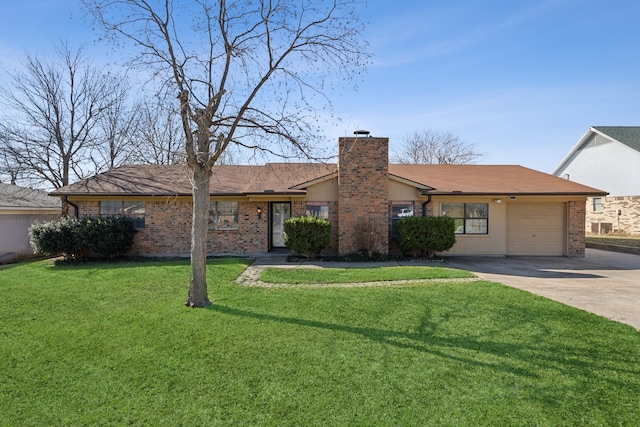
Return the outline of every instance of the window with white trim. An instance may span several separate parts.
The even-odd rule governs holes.
[[[602,203],[602,198],[596,197],[597,198],[593,198],[592,201],[593,212],[600,212],[603,210]]]

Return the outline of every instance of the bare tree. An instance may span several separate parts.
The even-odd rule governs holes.
[[[57,56],[53,61],[34,55],[27,55],[23,70],[10,74],[8,84],[0,88],[0,100],[6,105],[0,123],[0,131],[5,141],[2,150],[4,159],[20,168],[22,177],[28,176],[32,185],[45,183],[57,189],[68,184],[73,180],[82,178],[92,171],[85,170],[91,163],[91,154],[100,148],[103,138],[99,126],[104,114],[112,109],[124,95],[121,77],[109,74],[89,64],[81,49],[73,50],[65,43],[57,48]]]
[[[21,168],[17,160],[9,148],[9,139],[4,133],[0,133],[0,183],[9,183],[15,186],[21,177]]]
[[[130,159],[132,163],[151,164],[178,164],[186,162],[184,149],[185,141],[181,118],[177,106],[171,102],[156,96],[154,99],[148,99],[140,103],[136,108],[136,129],[130,147],[136,147],[130,150]],[[234,146],[230,146],[221,154],[216,163],[221,164],[230,164],[235,163],[230,149]]]
[[[154,164],[176,164],[184,162],[184,136],[179,113],[171,101],[156,97],[148,99],[140,103],[136,108],[137,125],[134,138],[136,147],[132,152],[133,163]]]
[[[137,135],[140,117],[140,111],[137,105],[131,105],[127,95],[130,89],[124,80],[113,85],[112,104],[101,113],[96,121],[96,127],[93,137],[98,143],[96,149],[90,151],[90,155],[93,165],[93,172],[98,173],[111,168],[126,164],[135,162],[135,157],[139,151],[140,145]]]
[[[426,130],[420,133],[416,132],[411,136],[404,139],[400,151],[395,153],[392,157],[392,161],[396,163],[407,164],[471,164],[483,156],[483,154],[475,151],[473,145],[465,143],[457,136],[449,132],[439,132],[431,130]]]
[[[317,104],[313,102],[314,94],[327,101],[322,94],[326,78],[336,72],[348,77],[363,70],[365,56],[363,43],[359,39],[361,27],[354,10],[356,0],[198,0],[175,2],[171,0],[82,0],[84,4],[107,34],[124,41],[133,41],[138,53],[133,62],[146,68],[177,97],[185,143],[186,162],[191,171],[193,190],[193,210],[190,284],[186,306],[197,307],[209,305],[206,281],[206,245],[211,169],[231,143],[286,155],[293,152],[309,152],[320,131],[317,121]]]

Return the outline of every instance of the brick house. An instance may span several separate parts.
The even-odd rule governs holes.
[[[447,253],[456,254],[584,256],[585,200],[590,196],[603,196],[605,192],[520,166],[450,165],[401,165],[388,163],[388,138],[349,137],[338,139],[338,164],[306,163],[270,163],[262,166],[214,165],[210,186],[211,193],[208,247],[209,254],[236,254],[255,255],[272,251],[285,250],[282,225],[286,218],[308,214],[326,217],[332,222],[332,238],[327,253],[346,254],[364,250],[388,253],[393,249],[392,224],[403,217],[414,215],[446,215],[455,218],[457,244]],[[191,186],[185,165],[131,165],[117,168],[54,191],[52,195],[61,197],[69,202],[79,216],[129,215],[136,221],[138,231],[132,252],[136,254],[189,255],[192,216]]]
[[[596,195],[588,198],[587,203],[585,227],[587,233],[602,234],[613,232],[620,232],[640,235],[640,126],[598,126],[589,128],[554,170],[552,174],[569,180],[604,189],[610,194],[606,197]]]

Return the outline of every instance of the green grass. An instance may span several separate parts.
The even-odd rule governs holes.
[[[269,283],[304,284],[356,283],[379,281],[406,280],[440,279],[463,278],[475,277],[470,273],[463,270],[441,267],[427,267],[417,266],[413,267],[399,266],[392,267],[362,268],[297,268],[293,269],[285,268],[265,268],[261,274],[260,280]]]
[[[0,426],[84,425],[224,426],[429,425],[445,426],[508,425],[636,425],[640,415],[640,333],[627,326],[521,291],[488,282],[416,285],[374,288],[257,288],[236,286],[232,281],[246,265],[242,260],[222,260],[209,263],[210,294],[216,303],[206,310],[184,308],[189,272],[186,262],[90,264],[58,267],[46,262],[20,264],[0,271]]]
[[[586,236],[586,242],[599,243],[605,244],[626,246],[640,248],[640,236]]]

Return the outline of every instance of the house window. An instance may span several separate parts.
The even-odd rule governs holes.
[[[453,218],[455,222],[455,234],[488,234],[488,203],[442,203],[442,215]]]
[[[238,202],[222,201],[211,201],[209,209],[209,230],[238,230]]]
[[[394,226],[397,222],[403,218],[414,216],[414,201],[391,201],[391,213],[390,218],[391,236],[396,238],[394,231]]]
[[[392,201],[391,204],[391,215],[392,219],[400,219],[406,217],[414,216],[414,201]]]
[[[602,198],[593,198],[592,200],[593,208],[593,212],[601,212],[602,210]]]
[[[306,215],[311,216],[315,216],[321,218],[329,219],[329,207],[328,202],[306,202]]]
[[[100,201],[100,217],[117,217],[124,216],[132,219],[136,229],[145,229],[145,202],[139,201]]]

